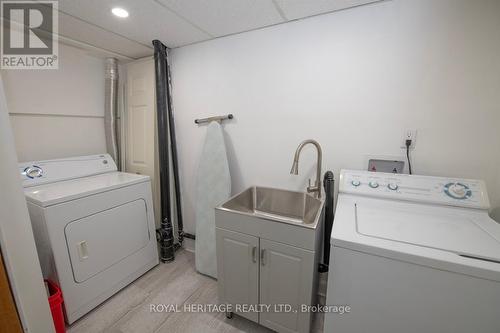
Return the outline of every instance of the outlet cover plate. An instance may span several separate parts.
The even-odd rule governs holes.
[[[417,134],[417,130],[415,129],[407,129],[404,131],[403,138],[401,148],[404,149],[406,149],[406,140],[412,140],[412,142],[410,148],[411,149],[413,149],[415,147]]]

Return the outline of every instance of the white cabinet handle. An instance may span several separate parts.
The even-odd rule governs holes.
[[[255,245],[252,249],[252,260],[255,264],[257,261],[257,256],[256,251],[257,253],[257,248]]]
[[[81,261],[88,259],[88,252],[87,243],[84,239],[83,241],[78,242],[78,252],[80,260]]]
[[[260,255],[261,265],[264,266],[265,266],[265,256],[266,250],[264,249],[262,249]]]

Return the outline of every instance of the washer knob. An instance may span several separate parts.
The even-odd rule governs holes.
[[[351,183],[354,187],[357,187],[361,185],[361,182],[358,180],[352,180]]]
[[[378,182],[372,181],[370,183],[369,181],[369,185],[371,188],[375,188],[374,189],[379,187],[379,186]]]
[[[387,186],[390,190],[395,191],[398,189],[398,185],[394,183],[389,183]]]

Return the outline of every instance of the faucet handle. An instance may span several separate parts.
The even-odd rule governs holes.
[[[314,191],[314,189],[312,185],[311,184],[311,179],[308,179],[308,182],[309,186],[307,188],[307,192],[310,193]]]
[[[315,185],[316,186],[312,186],[311,183],[311,179],[309,179],[308,182],[309,186],[307,188],[307,192],[310,193],[314,192],[318,192],[319,187]]]

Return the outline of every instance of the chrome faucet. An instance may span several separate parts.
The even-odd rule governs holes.
[[[311,179],[309,179],[309,185],[307,188],[307,192],[310,193],[315,192],[317,198],[321,198],[321,176],[322,156],[322,152],[320,144],[316,140],[308,139],[310,140],[305,140],[299,144],[294,156],[293,164],[291,169],[290,174],[298,175],[298,164],[301,151],[306,144],[312,144],[316,147],[317,151],[317,171],[315,185],[311,187]]]

